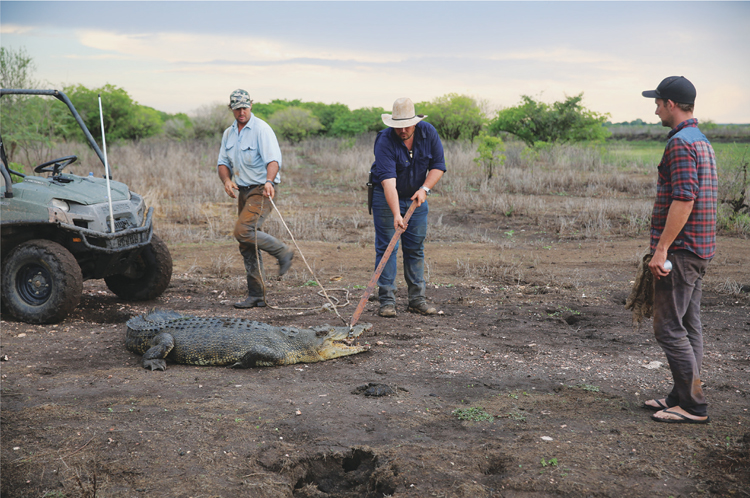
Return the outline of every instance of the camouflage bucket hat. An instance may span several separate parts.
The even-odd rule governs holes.
[[[240,108],[251,107],[253,102],[250,98],[249,94],[245,90],[237,89],[231,93],[230,97],[230,101],[229,105],[230,109],[235,110]]]

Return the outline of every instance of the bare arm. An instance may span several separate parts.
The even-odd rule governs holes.
[[[431,169],[428,173],[423,185],[427,188],[431,190],[435,186],[442,176],[444,172],[441,170],[435,169]],[[421,206],[421,204],[427,199],[427,194],[424,190],[420,188],[415,193],[410,199],[417,203],[417,207]]]
[[[381,184],[383,188],[387,204],[391,210],[394,218],[394,228],[396,229],[400,228],[405,229],[407,225],[404,224],[403,219],[400,213],[400,208],[398,194],[396,187],[396,178],[391,178],[382,181]]]
[[[673,200],[669,209],[665,226],[660,238],[649,266],[650,271],[657,279],[664,276],[668,275],[669,271],[667,271],[662,267],[667,258],[667,251],[685,225],[692,211],[694,201],[683,201]]]
[[[273,182],[279,170],[279,165],[277,161],[273,161],[267,164],[267,180],[264,187],[264,195],[269,198],[273,199],[275,192],[274,184]]]
[[[231,170],[225,165],[218,165],[218,171],[219,177],[223,184],[226,192],[231,198],[236,198],[236,193],[235,195],[234,190],[238,190],[238,187],[235,182],[232,181],[231,176]]]

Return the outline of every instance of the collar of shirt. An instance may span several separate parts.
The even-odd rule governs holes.
[[[696,118],[692,118],[682,122],[672,129],[668,135],[668,138],[671,138],[677,133],[681,130],[687,127],[697,127],[698,122]]]
[[[426,138],[426,131],[424,127],[420,127],[420,121],[415,127],[412,144],[411,152],[415,152],[420,145],[422,141]],[[403,140],[398,136],[393,128],[390,128],[390,139],[395,147],[399,148],[401,150],[406,151],[406,155],[409,156],[409,150],[406,146]]]
[[[233,122],[232,127],[233,131],[238,134],[245,130],[245,129],[252,130],[254,123],[255,125],[255,120],[257,119],[254,113],[251,113],[251,116],[246,125],[240,131],[238,124],[236,120]]]

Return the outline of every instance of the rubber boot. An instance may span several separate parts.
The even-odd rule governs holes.
[[[277,259],[279,266],[279,276],[285,275],[291,266],[294,255],[294,252],[287,246],[274,237],[264,232],[257,231],[257,244],[259,249],[266,252]]]
[[[266,307],[264,295],[263,283],[261,278],[260,269],[262,266],[262,260],[258,262],[253,251],[247,251],[243,254],[246,271],[246,276],[248,292],[248,297],[243,301],[234,304],[234,308],[245,309],[257,307]]]
[[[265,307],[266,305],[263,294],[263,290],[261,286],[259,286],[257,281],[253,276],[247,275],[248,297],[243,301],[234,304],[234,307],[240,309],[245,309],[257,307]]]

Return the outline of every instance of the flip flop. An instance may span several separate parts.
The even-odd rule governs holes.
[[[651,416],[652,420],[659,422],[678,424],[705,424],[709,423],[710,419],[708,416],[704,419],[698,420],[690,418],[680,413],[672,411],[665,409],[660,412],[666,413],[680,417],[679,419],[675,419],[661,418],[656,416],[657,414]]]
[[[670,407],[663,403],[658,399],[654,399],[644,402],[643,407],[644,408],[655,411],[659,411],[668,409]],[[650,401],[654,402],[659,406],[654,406],[647,404],[649,402],[648,401]]]

